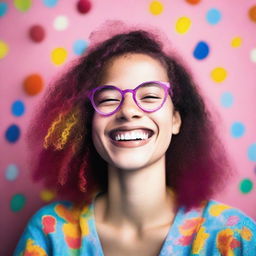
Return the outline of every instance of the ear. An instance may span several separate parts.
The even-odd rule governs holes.
[[[178,134],[180,130],[181,124],[182,123],[180,113],[178,111],[174,111],[173,114],[172,130],[172,134]]]

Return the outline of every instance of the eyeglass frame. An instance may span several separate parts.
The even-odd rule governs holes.
[[[121,107],[123,103],[125,98],[124,97],[127,92],[128,92],[132,93],[133,99],[136,104],[143,112],[150,113],[154,112],[160,109],[164,104],[168,96],[168,93],[172,98],[173,96],[173,91],[170,83],[169,82],[155,81],[147,81],[138,85],[136,88],[132,89],[127,89],[123,90],[113,85],[105,85],[97,87],[89,91],[87,95],[88,96],[93,107],[95,111],[101,115],[106,116],[110,116],[116,113]],[[141,107],[137,101],[135,96],[138,89],[142,86],[149,83],[155,83],[157,84],[164,89],[165,96],[164,97],[163,101],[160,106],[156,109],[152,110],[146,110]],[[96,92],[103,88],[111,88],[115,89],[120,92],[120,93],[122,97],[118,107],[113,111],[107,114],[100,111],[97,107],[93,99]]]

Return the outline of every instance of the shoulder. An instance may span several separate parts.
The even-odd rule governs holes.
[[[73,203],[69,201],[56,201],[49,204],[45,205],[38,210],[34,213],[30,220],[30,223],[34,223],[38,221],[43,219],[45,217],[59,217],[56,210],[61,209],[67,209],[69,212],[71,207],[72,209]]]
[[[78,249],[81,245],[81,236],[86,236],[90,233],[89,220],[93,216],[92,209],[92,205],[88,205],[78,206],[69,201],[57,201],[41,207],[32,217],[28,223],[16,248],[14,255],[26,255],[32,251],[42,255],[71,255],[69,252],[70,249]]]
[[[252,238],[256,236],[256,222],[240,210],[226,204],[221,203],[214,200],[210,200],[203,203],[200,207],[196,207],[189,210],[188,211],[180,210],[177,218],[178,220],[179,229],[182,234],[187,232],[188,228],[190,232],[204,232],[208,234],[212,234],[211,237],[212,237],[230,234],[234,234],[239,235],[243,237],[250,237]]]
[[[210,200],[206,205],[203,211],[203,218],[204,216],[206,222],[210,224],[218,224],[219,228],[239,228],[246,227],[250,228],[255,231],[256,231],[256,223],[255,221],[240,210],[234,207],[219,202],[214,200]]]
[[[221,253],[221,255],[226,255],[227,251],[231,255],[244,255],[248,256],[255,255],[256,247],[256,225],[255,221],[240,210],[228,205],[212,200],[205,205],[202,214],[202,224],[199,229],[195,243],[202,243],[202,234],[204,234],[204,238],[208,238],[204,242],[206,249],[216,251]]]
[[[37,215],[50,214],[54,212],[56,206],[61,205],[61,206],[69,208],[73,206],[74,204],[70,201],[66,201],[62,200],[64,201],[55,201],[49,204],[43,206],[33,215]]]
[[[69,223],[69,222],[73,223],[77,221],[78,221],[81,216],[88,217],[93,214],[92,213],[92,205],[88,204],[87,205],[79,206],[70,201],[56,201],[52,203],[51,203],[40,208],[32,217],[30,222],[35,223],[39,221],[44,225],[49,225],[49,224],[53,225],[57,221]]]

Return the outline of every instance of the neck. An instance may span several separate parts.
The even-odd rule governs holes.
[[[170,190],[166,188],[165,165],[164,158],[159,166],[159,163],[143,169],[137,170],[121,170],[113,167],[109,167],[108,188],[108,192],[104,200],[105,202],[103,208],[103,221],[108,222],[117,227],[129,227],[135,229],[146,229],[152,227],[154,227],[168,223],[172,220],[174,213],[174,199],[170,192]]]

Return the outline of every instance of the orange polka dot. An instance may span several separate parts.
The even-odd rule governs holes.
[[[197,4],[201,2],[201,0],[186,0],[186,2],[188,2],[190,4]]]
[[[44,86],[42,77],[38,74],[32,74],[30,75],[24,79],[23,86],[25,92],[29,95],[36,95],[41,92]]]
[[[249,19],[250,17],[251,21],[256,22],[256,6],[252,6],[249,10],[248,15],[249,13]]]

